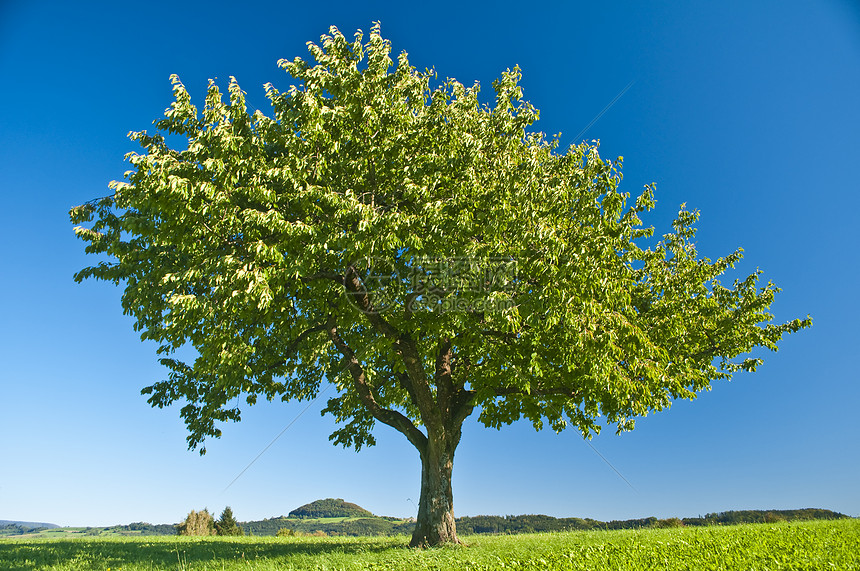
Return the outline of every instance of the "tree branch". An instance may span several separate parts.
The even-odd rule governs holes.
[[[532,389],[528,391],[515,387],[495,387],[493,390],[496,396],[520,395],[533,396],[565,396],[571,398],[576,398],[580,394],[571,389],[557,388],[544,388]]]
[[[480,332],[483,336],[494,337],[500,338],[507,341],[512,341],[518,339],[519,333],[515,333],[493,330],[485,330]]]
[[[348,293],[358,308],[367,318],[373,327],[387,338],[395,342],[400,336],[399,332],[384,319],[374,307],[371,301],[368,293],[360,277],[353,266],[351,264],[343,277],[343,283]]]
[[[318,332],[327,331],[328,329],[328,324],[322,324],[310,328],[304,331],[294,340],[287,347],[284,352],[287,356],[286,358],[272,365],[272,367],[280,367],[286,364],[289,359],[289,355],[296,351],[299,345],[311,335]]]
[[[452,410],[452,422],[455,426],[459,427],[472,412],[474,408],[473,398],[476,396],[477,392],[473,390],[459,390],[453,403]]]
[[[353,351],[338,334],[334,317],[330,316],[326,326],[331,341],[346,360],[348,369],[353,380],[353,384],[364,405],[374,418],[394,428],[406,436],[409,441],[423,454],[427,444],[427,437],[404,415],[396,411],[385,408],[378,404],[367,382],[365,374]]]
[[[698,360],[707,356],[712,359],[718,356],[723,356],[719,353],[720,349],[719,346],[714,340],[709,332],[705,329],[703,329],[703,333],[711,344],[711,347],[694,354],[687,354],[686,357],[694,360]]]
[[[420,354],[414,340],[406,333],[402,333],[395,328],[376,311],[372,304],[368,293],[360,277],[354,267],[350,265],[344,277],[344,286],[356,305],[374,328],[384,336],[392,341],[392,346],[403,361],[407,374],[401,381],[406,381],[403,386],[418,407],[423,421],[429,430],[441,430],[442,426],[440,412],[431,392]]]
[[[444,416],[451,418],[455,391],[452,379],[452,348],[450,338],[444,338],[439,342],[438,347],[435,368],[435,382],[437,390],[437,399],[438,407]]]
[[[299,278],[301,281],[307,283],[312,281],[321,280],[329,280],[344,286],[344,277],[343,275],[331,272],[318,272],[309,276],[304,276]]]

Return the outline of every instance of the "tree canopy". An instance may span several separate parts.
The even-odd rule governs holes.
[[[672,230],[657,241],[640,217],[654,206],[654,186],[646,186],[631,204],[620,188],[622,161],[601,159],[597,144],[580,143],[560,153],[558,140],[532,129],[539,112],[522,97],[519,68],[503,72],[488,103],[481,100],[479,83],[469,86],[412,68],[404,51],[392,62],[390,45],[376,25],[366,40],[360,30],[351,42],[336,29],[308,47],[312,60],[279,61],[294,84],[284,91],[265,85],[272,115],[250,111],[238,83],[231,77],[226,101],[212,80],[201,112],[178,77],[172,76],[174,100],[153,132],[130,133],[144,151],[129,154],[126,181],[110,183],[114,194],[72,209],[72,219],[89,252],[109,258],[76,274],[77,281],[92,277],[124,285],[122,305],[144,340],[156,341],[169,377],[144,389],[154,407],[180,402],[192,449],[221,434],[221,423],[242,418],[237,399],[314,399],[327,381],[336,389],[325,408],[340,423],[331,440],[358,449],[375,443],[372,431],[377,420],[403,433],[422,456],[422,499],[414,545],[454,540],[449,469],[464,419],[477,409],[479,422],[493,428],[525,418],[538,429],[572,427],[589,437],[605,424],[629,431],[638,417],[667,408],[674,398],[688,398],[738,371],[754,371],[761,358],[748,355],[757,348],[776,349],[781,336],[812,324],[808,318],[773,324],[769,308],[779,288],[760,281],[760,272],[726,284],[719,278],[742,258],[741,248],[715,260],[698,256],[695,245],[696,212],[681,208]],[[447,532],[428,531],[421,522],[439,519],[438,510],[450,512]],[[196,350],[193,362],[179,361],[174,352],[187,345]]]

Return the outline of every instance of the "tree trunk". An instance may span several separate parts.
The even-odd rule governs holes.
[[[460,543],[456,533],[451,480],[452,474],[454,452],[459,438],[451,439],[430,437],[424,450],[421,454],[422,467],[421,488],[417,523],[409,547],[429,547],[443,544]]]

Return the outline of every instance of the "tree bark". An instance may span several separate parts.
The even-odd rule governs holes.
[[[454,453],[459,439],[459,426],[455,428],[456,438],[448,437],[431,436],[420,455],[422,464],[420,501],[416,526],[409,546],[422,548],[444,544],[460,543],[456,533],[455,519],[453,510],[452,475]]]
[[[436,361],[435,382],[437,389],[435,407],[422,417],[429,417],[436,421],[432,423],[425,422],[427,433],[426,443],[418,448],[422,463],[421,492],[416,527],[410,543],[411,547],[427,547],[445,544],[458,544],[453,506],[452,477],[454,454],[461,438],[463,421],[472,413],[474,391],[466,390],[461,383],[454,383],[452,362],[453,354],[450,339],[440,340]]]

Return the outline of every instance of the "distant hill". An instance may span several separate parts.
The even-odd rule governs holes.
[[[7,520],[0,520],[0,527],[13,526],[18,526],[22,528],[30,529],[37,528],[44,528],[48,529],[59,528],[60,526],[50,523],[30,522]]]
[[[372,518],[376,517],[373,513],[353,503],[346,502],[342,499],[327,498],[315,501],[297,508],[289,513],[289,517],[294,518],[339,518],[343,517],[354,518]]]

